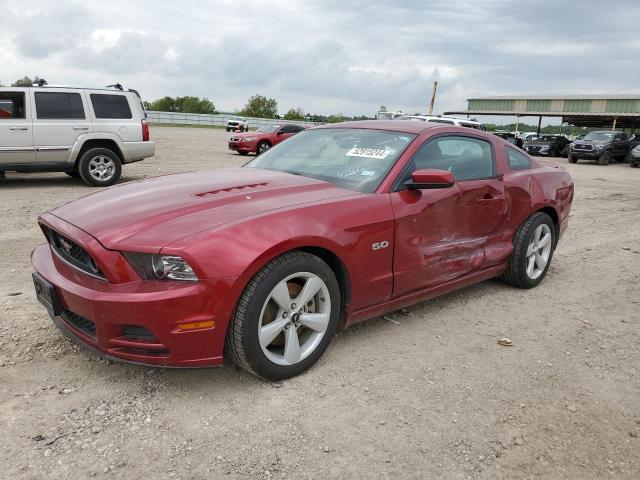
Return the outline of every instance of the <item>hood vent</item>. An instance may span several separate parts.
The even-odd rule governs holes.
[[[245,190],[253,189],[266,186],[269,184],[265,182],[266,183],[258,183],[229,187],[196,194],[194,195],[200,197],[204,197],[212,195],[216,195],[222,193],[228,193],[237,192]]]

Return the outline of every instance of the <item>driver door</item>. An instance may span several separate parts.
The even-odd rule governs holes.
[[[491,142],[470,135],[443,135],[427,140],[410,161],[409,166],[397,183],[395,191],[390,194],[395,217],[394,283],[393,293],[394,297],[440,284],[458,278],[482,267],[485,259],[484,246],[488,237],[503,223],[506,213],[506,202],[502,177],[496,174],[495,158]],[[435,169],[452,171],[456,178],[456,183],[450,188],[427,190],[410,190],[403,186],[415,169]]]

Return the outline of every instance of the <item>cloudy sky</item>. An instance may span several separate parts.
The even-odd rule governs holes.
[[[293,106],[315,113],[374,114],[380,104],[407,112],[426,111],[433,80],[440,82],[436,111],[466,108],[466,99],[473,96],[523,94],[640,93],[640,2],[636,0],[606,2],[549,0],[527,1],[478,0],[469,2],[450,0],[322,0],[312,1],[276,0],[191,0],[146,2],[113,0],[97,2],[0,0],[0,82],[8,84],[25,75],[45,77],[51,84],[99,86],[117,82],[140,90],[145,99],[186,95],[205,96],[213,100],[218,110],[229,111],[241,108],[251,94],[258,93],[278,99],[281,114]]]

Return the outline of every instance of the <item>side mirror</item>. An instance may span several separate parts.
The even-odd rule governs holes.
[[[430,189],[448,188],[454,185],[455,181],[455,177],[452,172],[444,170],[426,169],[413,171],[411,180],[407,181],[405,184],[408,188],[413,190]]]
[[[277,133],[276,131],[276,135],[279,136],[284,134],[285,132],[281,130],[280,129]]]

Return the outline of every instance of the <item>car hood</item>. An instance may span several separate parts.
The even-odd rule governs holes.
[[[301,176],[280,172],[249,168],[231,168],[163,176],[151,179],[126,183],[92,194],[54,209],[50,213],[94,236],[107,249],[149,252],[156,251],[180,239],[204,230],[215,228],[244,218],[308,203],[325,201],[329,199],[362,194],[338,188],[329,183]]]

